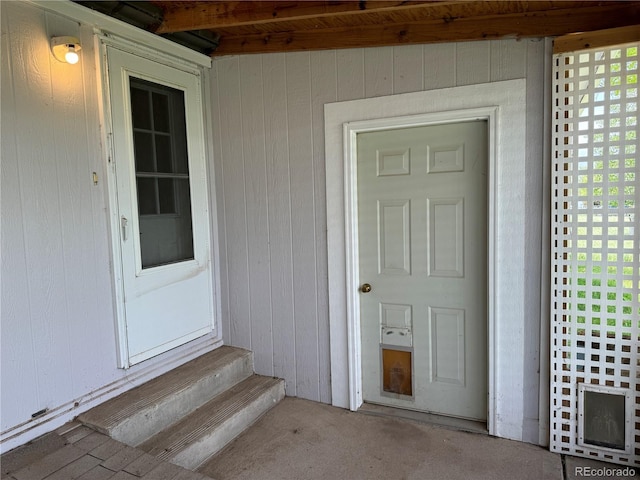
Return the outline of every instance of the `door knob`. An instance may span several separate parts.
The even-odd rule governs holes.
[[[361,290],[362,293],[369,293],[372,289],[371,285],[367,283],[366,283],[362,285],[360,290]]]

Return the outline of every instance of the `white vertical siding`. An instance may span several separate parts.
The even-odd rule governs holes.
[[[37,366],[32,344],[32,323],[29,303],[25,301],[29,294],[29,284],[24,236],[25,226],[21,196],[20,177],[20,166],[17,159],[18,145],[15,137],[6,131],[13,132],[17,127],[16,105],[19,101],[14,94],[14,82],[12,71],[14,67],[10,64],[11,50],[19,44],[19,40],[10,41],[4,36],[9,30],[8,16],[4,7],[1,14],[2,26],[2,49],[1,56],[2,64],[1,93],[2,121],[0,205],[2,209],[1,221],[2,273],[1,319],[2,323],[1,348],[0,404],[3,408],[2,417],[6,416],[12,419],[27,419],[37,405],[38,387],[35,381]],[[24,379],[28,385],[24,401],[12,403],[8,401],[6,385],[18,384]],[[23,328],[12,327],[10,336],[5,333],[7,318],[19,318]],[[2,430],[12,424],[2,422]],[[9,414],[5,415],[5,407],[10,404]],[[11,206],[12,214],[8,214],[8,206]],[[9,279],[8,272],[12,272]]]
[[[451,44],[441,44],[427,45],[423,46],[424,84],[426,90],[456,86],[457,44],[449,43]]]
[[[295,395],[296,362],[295,349],[295,336],[293,286],[293,257],[290,185],[291,181],[289,168],[288,137],[287,125],[285,59],[285,55],[272,55],[269,62],[260,61],[264,71],[263,84],[265,103],[265,144],[267,164],[267,194],[270,265],[271,276],[269,284],[262,287],[272,298],[273,369],[276,376],[288,379],[290,395]],[[268,371],[268,365],[259,367],[260,371]],[[272,352],[264,352],[268,355]]]
[[[423,55],[423,45],[412,45],[405,47],[399,47],[393,48],[393,91],[398,94],[419,91],[423,90],[424,80],[424,61],[416,61],[416,58],[421,58]]]
[[[316,306],[318,345],[319,390],[319,400],[326,403],[331,403],[330,386],[329,327],[328,322],[322,321],[328,310],[328,295],[321,292],[328,292],[327,279],[328,275],[327,248],[327,239],[325,233],[327,228],[326,215],[326,202],[322,200],[325,194],[325,144],[324,135],[318,135],[324,128],[324,105],[329,102],[334,101],[337,95],[337,85],[335,72],[336,60],[335,51],[325,51],[315,54],[311,66],[312,122],[313,144],[314,191],[316,196],[315,209],[316,274],[317,278]]]
[[[230,297],[227,305],[232,326],[225,338],[228,343],[253,349],[256,355],[256,370],[286,378],[288,394],[329,402],[329,349],[326,264],[326,226],[322,105],[331,102],[527,77],[528,122],[527,135],[529,177],[525,194],[534,202],[541,202],[542,156],[544,42],[537,40],[505,40],[467,43],[338,50],[304,53],[254,55],[246,57],[223,57],[213,60],[218,81],[214,88],[219,101],[213,105],[218,123],[214,126],[215,136],[221,143],[214,163],[223,184],[222,212],[227,231],[222,256],[261,272],[260,301],[268,305],[263,292],[269,292],[271,308],[246,310],[256,301],[235,272],[222,279],[229,289],[243,291],[242,301]],[[523,260],[523,268],[534,267],[534,273],[527,275],[526,290],[534,307],[528,320],[532,335],[539,324],[539,256],[535,253]],[[248,228],[261,235],[266,248],[253,249],[237,238],[237,232]],[[262,128],[252,132],[231,126],[261,120],[240,118],[253,115],[264,116],[264,151],[260,150]],[[532,235],[532,245],[540,241],[540,218],[527,219],[527,238]],[[536,360],[527,364],[528,386],[537,390]],[[538,355],[538,335],[524,349],[530,355]],[[273,344],[252,337],[268,331],[272,334]],[[256,182],[267,189],[258,196],[251,192]],[[252,65],[250,72],[237,68],[238,63]],[[246,169],[244,178],[235,171],[241,168]],[[532,404],[527,409],[533,416],[536,406]],[[259,216],[259,225],[248,227]],[[255,91],[243,88],[245,84],[254,86]]]
[[[393,55],[394,47],[382,47],[378,48],[369,48],[364,50],[364,72],[365,98],[389,95],[394,94],[394,68]]]
[[[255,357],[257,363],[270,365],[263,373],[273,375],[270,358],[265,359],[266,352],[273,351],[271,312],[271,298],[270,291],[262,287],[269,285],[270,271],[270,263],[262,260],[269,257],[268,207],[267,203],[266,160],[263,93],[262,84],[262,66],[260,62],[253,62],[247,57],[239,59],[242,121],[243,136],[249,140],[242,145],[245,158],[252,158],[251,162],[245,162],[245,185],[246,205],[251,207],[246,209],[247,219],[246,233],[247,237],[249,304],[250,312],[263,312],[263,316],[251,315],[251,341],[256,347]],[[259,321],[265,318],[269,321]]]
[[[455,69],[456,75],[456,85],[459,86],[489,82],[491,77],[490,73],[491,69],[491,41],[485,41],[483,42],[472,42],[460,43],[456,45],[456,52],[455,59],[456,65]]]
[[[336,101],[343,101],[365,98],[365,65],[364,54],[365,50],[361,49],[347,49],[345,50],[339,50],[335,52],[336,58],[336,66],[332,69],[332,73],[337,77],[336,84],[337,94]]]
[[[101,386],[100,373],[105,371],[105,365],[115,365],[115,346],[104,192],[102,185],[96,188],[92,182],[92,171],[102,173],[92,33],[77,23],[23,4],[2,2],[2,300],[2,431],[30,418],[32,413],[45,408],[54,408]],[[49,51],[49,36],[65,34],[81,37],[85,61],[73,67],[56,61]],[[106,383],[113,381],[113,372],[104,379]]]

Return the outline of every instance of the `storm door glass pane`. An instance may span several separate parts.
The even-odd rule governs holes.
[[[137,131],[134,134],[134,149],[136,168],[137,171],[154,171],[154,152],[152,142],[154,137],[149,132]]]
[[[160,213],[168,213],[168,214],[176,212],[175,204],[174,183],[177,180],[164,178],[158,178],[159,196],[159,201]]]
[[[156,179],[143,177],[141,178],[137,178],[137,184],[139,204],[139,211],[141,215],[151,215],[156,213],[156,202],[155,200],[157,196],[156,189]]]
[[[189,173],[188,164],[184,92],[170,87],[131,77],[130,84],[132,120],[140,236],[140,251],[143,269],[194,259],[194,253]]]
[[[173,154],[171,148],[171,138],[167,135],[156,135],[155,138],[157,171],[163,173],[170,173],[174,172],[173,161]]]
[[[136,128],[147,129],[151,128],[151,122],[150,97],[150,93],[143,89],[135,88],[131,87],[131,98],[133,115],[133,126]]]

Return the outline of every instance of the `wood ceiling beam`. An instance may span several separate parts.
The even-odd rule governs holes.
[[[154,31],[159,34],[193,30],[211,30],[226,32],[241,27],[260,28],[252,33],[258,34],[267,31],[295,31],[309,28],[290,28],[294,25],[312,22],[312,28],[346,27],[352,23],[356,25],[390,23],[451,18],[459,18],[571,8],[583,8],[593,0],[537,0],[533,1],[473,0],[337,0],[327,1],[311,0],[269,1],[253,0],[231,1],[180,1],[150,0],[163,10],[164,20]],[[618,0],[608,0],[609,3],[625,3]]]
[[[481,40],[505,38],[515,38],[557,36],[571,33],[621,27],[640,23],[640,2],[630,2],[623,4],[602,4],[598,6],[479,17],[423,21],[402,24],[374,25],[335,28],[243,36],[222,36],[220,44],[212,56],[239,54],[331,49],[410,44]]]
[[[227,27],[220,26],[215,28],[215,32],[221,36],[257,35],[270,33],[309,30],[317,30],[327,28],[353,27],[357,26],[399,24],[423,21],[450,20],[472,17],[484,17],[508,14],[522,14],[555,9],[582,8],[595,5],[593,2],[577,1],[550,0],[527,1],[498,1],[494,0],[482,1],[458,0],[454,1],[443,1],[418,4],[408,4],[402,7],[381,8],[377,10],[354,11],[349,14],[342,14],[338,13],[324,16],[314,16],[310,18],[281,19],[277,22],[250,23],[243,25]],[[608,4],[623,2],[613,1]]]
[[[585,49],[603,47],[618,44],[636,42],[640,41],[640,24],[630,26],[603,30],[584,32],[566,35],[559,37],[554,40],[554,53],[561,53]]]
[[[411,8],[422,5],[468,3],[468,0],[439,1],[406,1],[398,0],[352,1],[258,1],[204,2],[175,2],[156,2],[165,9],[162,23],[154,32],[159,34],[183,31],[200,30],[235,27],[239,26],[300,20],[335,16],[387,11]]]

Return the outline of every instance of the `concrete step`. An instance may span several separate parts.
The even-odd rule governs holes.
[[[160,432],[223,392],[249,377],[253,374],[253,359],[252,352],[234,347],[223,346],[104,403],[80,415],[78,420],[96,430],[109,436],[118,441],[135,447]]]
[[[246,429],[284,397],[284,381],[276,378],[253,375],[215,398],[183,419],[139,446],[140,449],[163,460],[191,470],[196,469]]]

